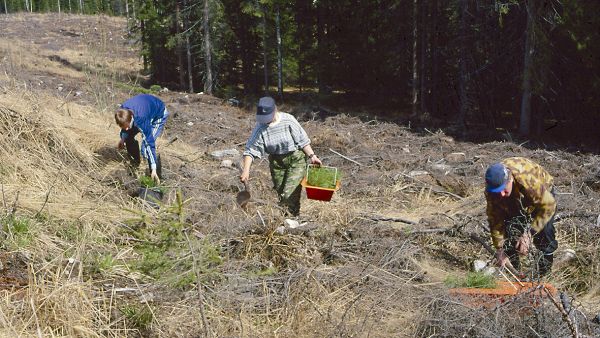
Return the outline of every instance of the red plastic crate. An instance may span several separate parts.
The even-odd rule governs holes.
[[[335,188],[331,189],[332,188],[325,188],[313,186],[308,185],[306,177],[301,182],[302,186],[306,189],[307,198],[310,199],[324,201],[330,201],[333,195],[340,187],[340,182],[338,181]]]

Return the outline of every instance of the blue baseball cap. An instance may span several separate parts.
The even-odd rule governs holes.
[[[486,187],[486,191],[494,193],[498,193],[504,190],[509,180],[509,172],[505,165],[501,163],[495,163],[488,168],[485,175]]]
[[[256,119],[258,123],[266,124],[272,122],[274,116],[275,110],[275,102],[273,98],[269,97],[261,97],[257,105],[257,110]]]

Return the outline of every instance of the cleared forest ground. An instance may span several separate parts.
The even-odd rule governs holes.
[[[526,156],[543,165],[555,178],[558,192],[558,259],[568,249],[576,250],[576,259],[555,269],[547,280],[572,297],[573,317],[583,335],[598,336],[600,327],[591,321],[600,311],[600,227],[596,221],[600,212],[600,159],[594,154],[532,149],[514,142],[460,143],[440,130],[416,132],[407,126],[343,115],[321,117],[303,105],[279,107],[298,116],[311,138],[313,147],[325,164],[338,167],[345,173],[341,189],[329,203],[302,199],[301,219],[306,226],[281,231],[284,220],[277,208],[266,161],[256,162],[251,173],[253,199],[247,209],[238,208],[234,197],[239,190],[237,156],[231,156],[232,166],[210,153],[235,148],[240,154],[254,124],[253,112],[225,105],[222,100],[204,95],[162,91],[154,93],[166,102],[172,114],[158,147],[163,161],[165,200],[158,210],[134,198],[139,182],[128,174],[116,146],[119,134],[112,115],[116,105],[139,90],[141,62],[123,19],[106,17],[15,14],[0,16],[0,181],[2,185],[2,234],[0,254],[0,336],[185,337],[208,335],[222,337],[407,336],[533,336],[564,337],[572,333],[554,305],[547,302],[529,314],[517,317],[515,310],[528,306],[516,301],[493,312],[461,305],[449,298],[444,281],[448,276],[464,276],[473,260],[492,258],[470,235],[488,240],[482,177],[488,165],[508,156]]]

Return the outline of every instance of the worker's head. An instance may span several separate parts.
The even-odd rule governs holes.
[[[501,163],[496,163],[488,167],[485,175],[486,187],[486,191],[490,193],[498,194],[502,197],[507,197],[511,195],[513,184],[513,179],[509,169],[505,165]]]
[[[273,98],[269,97],[261,97],[257,105],[257,110],[256,119],[258,123],[265,124],[269,124],[274,120],[276,112],[277,111],[275,102]]]
[[[133,117],[133,113],[130,109],[119,108],[115,113],[115,120],[117,124],[120,128],[124,130],[128,130],[131,126],[131,124]]]

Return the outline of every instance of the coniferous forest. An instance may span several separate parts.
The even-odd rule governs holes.
[[[600,2],[579,0],[378,0],[360,1],[338,0],[0,0],[0,8],[7,13],[22,11],[119,15],[128,17],[132,39],[142,45],[144,67],[152,82],[176,90],[212,94],[226,98],[261,95],[266,92],[281,99],[292,93],[317,94],[321,97],[336,95],[346,102],[385,107],[423,119],[456,126],[457,130],[468,131],[503,129],[529,137],[554,138],[589,146],[599,143],[595,127],[600,121],[600,28]]]

